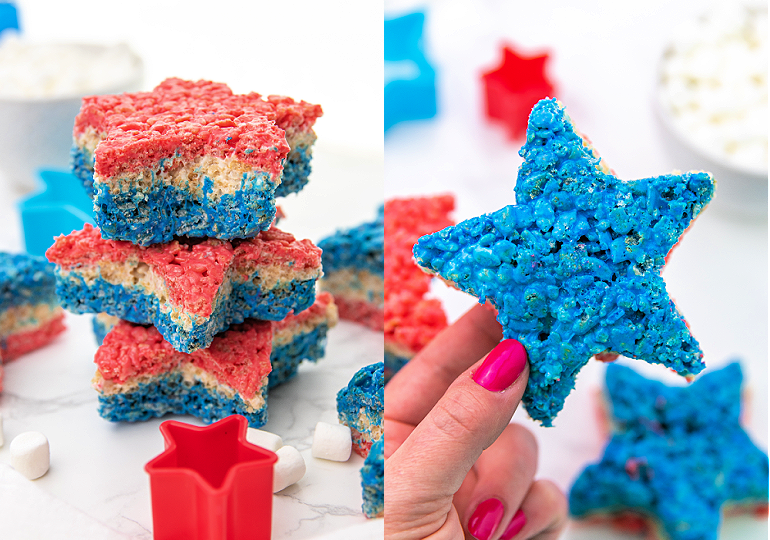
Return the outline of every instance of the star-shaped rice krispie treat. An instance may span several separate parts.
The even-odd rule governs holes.
[[[754,513],[768,506],[768,457],[751,440],[740,424],[742,371],[736,362],[700,377],[689,387],[669,387],[660,382],[647,379],[625,366],[608,364],[606,383],[613,433],[600,462],[588,466],[575,481],[569,496],[570,510],[575,517],[605,520],[621,516],[626,518],[627,512],[641,516],[657,537],[669,540],[716,540],[722,513]]]
[[[591,146],[575,129],[561,104],[553,98],[539,101],[530,115],[526,142],[519,154],[524,158],[515,188],[517,203],[421,238],[413,250],[417,261],[423,268],[495,307],[506,338],[518,339],[527,349],[531,370],[523,401],[530,416],[549,427],[575,384],[575,376],[593,355],[604,353],[617,353],[666,366],[685,376],[703,370],[702,352],[670,297],[660,273],[667,254],[714,194],[715,182],[708,172],[690,172],[629,181],[618,180]]]

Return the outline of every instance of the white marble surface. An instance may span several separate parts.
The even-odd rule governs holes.
[[[386,1],[386,13],[397,14],[415,8],[426,8],[425,41],[429,59],[437,70],[439,115],[432,120],[398,124],[385,135],[385,197],[451,192],[457,196],[456,220],[466,219],[514,203],[513,191],[522,141],[510,142],[502,128],[484,120],[480,74],[500,64],[500,43],[511,43],[532,54],[548,49],[552,53],[548,70],[570,115],[621,179],[635,179],[664,174],[680,167],[675,154],[670,153],[654,113],[655,67],[666,43],[681,20],[698,15],[705,7],[703,2],[684,0],[655,0],[632,4],[606,1],[536,2],[466,2],[456,1]],[[753,440],[766,451],[768,444],[768,243],[766,214],[763,219],[729,212],[730,205],[720,203],[719,177],[716,197],[674,252],[663,274],[668,289],[702,347],[705,361],[711,369],[738,357],[742,362],[749,398],[746,404],[746,427]],[[582,469],[600,458],[605,443],[594,414],[597,393],[603,384],[604,364],[592,361],[583,369],[553,428],[540,428],[520,409],[513,418],[533,430],[541,446],[538,476],[552,479],[566,491]],[[749,540],[768,538],[767,521],[741,517],[726,519],[719,538]],[[453,320],[476,300],[436,282],[432,290],[443,299]],[[629,538],[608,528],[570,525],[562,540]],[[677,381],[663,367],[630,362],[647,375]]]

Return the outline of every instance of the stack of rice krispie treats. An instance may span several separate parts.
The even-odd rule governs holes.
[[[331,295],[314,291],[322,270],[320,249],[307,240],[299,240],[275,227],[276,197],[300,191],[309,175],[314,122],[322,113],[320,106],[279,96],[237,95],[221,83],[168,79],[149,92],[85,98],[74,127],[73,168],[94,200],[96,224],[57,239],[46,255],[56,265],[57,293],[63,306],[76,313],[95,313],[101,343],[94,359],[98,368],[92,384],[99,393],[100,415],[112,421],[137,421],[170,413],[191,414],[209,423],[235,413],[244,415],[254,428],[267,422],[267,388],[292,378],[302,360],[314,361],[323,356],[327,330],[337,322],[337,311]]]

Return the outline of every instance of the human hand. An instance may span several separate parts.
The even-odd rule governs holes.
[[[514,340],[502,340],[501,328],[489,310],[477,305],[438,336],[391,379],[385,389],[385,536],[388,540],[476,538],[482,540],[557,539],[566,522],[566,499],[551,481],[534,479],[537,466],[537,443],[532,433],[522,426],[509,423],[526,387],[529,369],[524,348]]]

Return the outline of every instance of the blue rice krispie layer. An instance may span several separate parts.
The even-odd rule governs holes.
[[[648,380],[626,366],[608,365],[606,378],[613,432],[600,463],[588,465],[575,482],[569,494],[570,513],[579,518],[595,516],[606,519],[624,512],[630,512],[644,516],[663,537],[672,540],[716,540],[722,515],[726,511],[742,510],[750,513],[758,507],[766,507],[768,502],[768,457],[751,440],[740,424],[742,372],[739,363],[732,363],[719,370],[704,374],[688,387],[669,387],[658,381]]]
[[[223,239],[248,238],[269,227],[275,217],[275,186],[270,182],[268,173],[244,173],[239,186],[231,193],[216,193],[213,178],[201,172],[201,186],[197,194],[192,190],[160,183],[145,189],[139,194],[133,185],[120,190],[111,190],[107,185],[97,184],[94,197],[95,220],[105,238],[125,240],[143,246],[171,241],[175,237],[211,237]]]
[[[341,389],[337,395],[337,407],[339,422],[351,428],[353,443],[353,448],[359,455],[366,457],[373,443],[383,437],[384,387],[384,365],[382,361],[360,369],[353,377],[347,386]]]
[[[361,470],[362,486],[362,494],[363,502],[362,509],[365,516],[369,518],[382,517],[384,514],[384,438],[381,438],[373,444]]]
[[[28,304],[37,304],[42,302],[56,304],[54,265],[48,262],[45,258],[24,254],[12,254],[0,252],[0,313],[12,307]]]
[[[384,275],[384,208],[380,206],[376,220],[348,229],[340,230],[320,241],[317,245],[323,250],[322,259],[325,273],[329,273],[348,268],[353,268],[366,271],[380,276]]]

